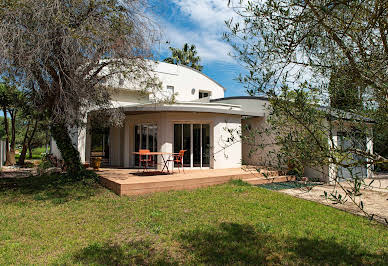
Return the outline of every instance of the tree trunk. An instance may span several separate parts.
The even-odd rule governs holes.
[[[60,151],[66,167],[68,173],[72,175],[77,174],[82,170],[82,166],[79,153],[77,149],[73,145],[69,134],[67,125],[62,123],[56,123],[51,125],[51,130],[52,136],[56,142],[57,146]]]
[[[34,127],[32,132],[28,140],[29,157],[31,159],[33,158],[32,149],[32,141],[36,132],[38,125],[38,120],[35,120]]]
[[[14,109],[10,112],[11,118],[11,138],[10,149],[11,151],[15,151],[16,135],[16,113],[17,113],[16,109]]]
[[[28,121],[28,122],[25,134],[23,139],[22,150],[20,154],[19,161],[18,159],[18,164],[21,166],[25,164],[25,159],[27,151],[27,144],[28,134],[30,126],[30,121]]]
[[[32,145],[30,143],[28,146],[29,155],[29,159],[33,159]]]

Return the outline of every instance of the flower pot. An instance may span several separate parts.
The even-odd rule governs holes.
[[[102,159],[101,157],[95,157],[91,159],[91,165],[94,170],[98,170],[100,168]]]

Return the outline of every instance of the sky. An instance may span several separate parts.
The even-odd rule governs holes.
[[[198,54],[201,58],[201,62],[204,67],[203,72],[226,88],[225,97],[241,95],[246,95],[245,89],[236,79],[239,74],[245,72],[235,59],[227,54],[233,51],[230,46],[222,39],[222,35],[227,29],[224,21],[236,15],[227,5],[229,0],[156,0],[152,2],[151,10],[152,16],[155,22],[159,25],[162,37],[160,43],[156,49],[156,57],[160,60],[162,60],[170,55],[168,47],[170,46],[180,48],[186,43],[193,44],[197,47]]]

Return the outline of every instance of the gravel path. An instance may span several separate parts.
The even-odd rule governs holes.
[[[370,187],[362,188],[361,191],[362,195],[356,199],[357,204],[362,200],[364,204],[364,210],[368,213],[378,215],[377,220],[384,222],[384,218],[388,220],[388,179],[379,178],[374,180]],[[297,188],[281,190],[279,191],[296,197],[318,202],[330,206],[350,212],[355,214],[364,215],[362,211],[349,199],[345,204],[335,204],[330,200],[325,199],[324,194],[325,190],[329,194],[334,191],[338,190],[338,193],[344,194],[339,187],[336,188],[331,185],[320,185],[315,187],[303,188]],[[367,185],[373,180],[364,180]],[[350,188],[350,185],[343,183],[344,186]]]

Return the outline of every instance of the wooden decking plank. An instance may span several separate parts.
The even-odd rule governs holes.
[[[99,172],[102,184],[114,192],[119,195],[136,195],[162,191],[179,190],[192,189],[226,183],[232,179],[241,179],[251,184],[261,184],[275,182],[283,182],[288,180],[292,180],[292,178],[288,176],[280,176],[280,171],[266,171],[265,178],[263,173],[252,171],[243,170],[239,168],[234,168],[230,169],[224,169],[194,170],[190,170],[184,173],[175,173],[172,175],[139,176],[139,172],[132,169],[103,169]]]

